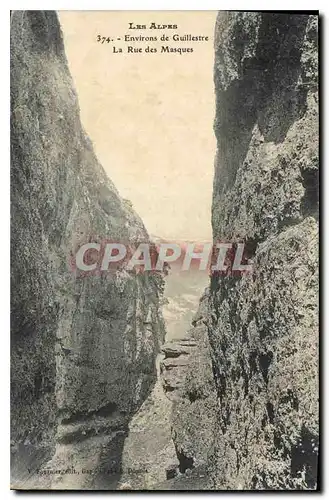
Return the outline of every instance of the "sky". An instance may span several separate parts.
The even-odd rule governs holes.
[[[150,234],[166,239],[200,241],[211,240],[211,208],[215,139],[213,128],[215,105],[213,77],[213,36],[217,12],[211,11],[159,11],[155,12],[91,11],[60,11],[59,16],[62,27],[66,53],[79,100],[82,123],[92,141],[99,160],[123,197],[129,199],[140,216]],[[209,41],[145,42],[124,42],[125,36],[160,36],[164,34],[168,36],[177,35],[207,36]],[[193,53],[160,53],[161,45],[174,47],[193,48]],[[177,29],[149,29],[151,22],[158,24],[177,24]],[[146,29],[129,29],[129,23],[146,25]],[[128,46],[142,49],[143,53],[128,53]],[[157,48],[158,53],[144,53],[146,46]],[[97,40],[103,36],[111,41],[102,43]],[[113,52],[114,45],[117,51],[122,47],[123,53]]]

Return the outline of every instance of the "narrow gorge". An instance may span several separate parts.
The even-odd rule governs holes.
[[[81,123],[78,98],[68,66],[60,24],[55,11],[13,11],[11,17],[11,487],[15,489],[65,489],[100,490],[127,489],[173,490],[254,490],[317,489],[319,433],[318,268],[318,124],[318,16],[298,13],[219,12],[214,30],[214,91],[216,151],[211,218],[214,242],[245,242],[246,257],[253,266],[253,273],[237,274],[233,272],[193,275],[184,282],[177,273],[124,271],[88,276],[71,267],[71,259],[81,243],[100,242],[110,236],[113,241],[148,242],[152,240],[139,215],[121,195],[97,159],[94,148]]]

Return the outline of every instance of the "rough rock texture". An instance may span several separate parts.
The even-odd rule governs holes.
[[[67,475],[52,479],[53,486],[90,488],[115,486],[119,470],[122,446],[131,416],[146,398],[156,377],[155,360],[165,331],[157,308],[162,286],[162,277],[127,273],[83,277],[69,268],[70,256],[80,243],[103,238],[128,241],[149,240],[145,228],[128,203],[124,202],[96,159],[92,145],[81,126],[77,98],[68,69],[60,28],[56,14],[50,11],[16,11],[11,16],[11,167],[12,337],[12,486],[25,486],[33,475],[26,469],[42,467],[52,456],[51,468],[83,467],[93,470],[94,474]],[[105,465],[106,473],[95,473],[96,468]]]
[[[172,437],[175,445],[177,457],[179,461],[179,473],[185,473],[187,469],[204,466],[208,460],[208,455],[211,448],[214,436],[214,429],[216,410],[216,398],[206,326],[207,316],[208,292],[207,290],[200,301],[199,308],[193,319],[193,326],[187,333],[186,338],[172,342],[168,342],[161,347],[165,357],[161,363],[162,381],[166,395],[173,402],[172,415]]]
[[[218,143],[215,171],[212,218],[214,240],[246,241],[246,256],[254,262],[254,273],[242,276],[212,276],[210,288],[208,332],[219,404],[214,450],[208,465],[214,488],[229,489],[311,489],[316,487],[318,438],[318,283],[317,269],[318,249],[318,167],[317,16],[294,14],[222,12],[218,15],[215,37],[215,60],[214,75],[216,98],[215,131]]]
[[[202,318],[190,332],[199,339],[192,345],[191,340],[163,346],[166,358],[162,365],[164,389],[174,402],[172,433],[181,466],[193,467],[195,455],[208,464],[202,481],[195,468],[196,481],[189,483],[186,477],[171,480],[166,489],[313,489],[317,487],[318,423],[318,126],[317,72],[318,68],[317,33],[318,17],[302,14],[220,12],[216,23],[214,76],[216,99],[216,115],[214,128],[217,139],[212,215],[214,241],[245,242],[245,262],[253,265],[253,273],[239,275],[229,270],[225,274],[213,273],[210,289],[201,302],[205,301]],[[213,395],[212,383],[216,385],[217,399]],[[213,374],[209,368],[211,358]]]
[[[158,379],[152,391],[139,410],[133,417],[129,425],[129,434],[125,441],[122,457],[122,474],[120,480],[119,489],[142,489],[144,490],[153,489],[154,485],[167,480],[167,470],[174,468],[176,471],[178,467],[178,462],[173,442],[171,438],[171,412],[172,406],[165,395],[162,385],[160,375],[160,359],[164,356],[160,353],[157,360]]]

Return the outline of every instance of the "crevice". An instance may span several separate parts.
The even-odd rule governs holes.
[[[318,217],[319,190],[319,170],[316,168],[309,168],[301,171],[302,179],[302,183],[305,190],[304,196],[301,201],[301,209],[304,216],[312,215],[313,216]]]
[[[304,425],[301,430],[301,434],[295,446],[292,447],[291,454],[291,473],[293,477],[298,477],[300,472],[304,472],[305,476],[305,481],[308,488],[313,489],[315,488],[317,483],[318,463],[318,455],[319,441],[318,436],[309,431]]]
[[[83,422],[91,419],[95,417],[105,417],[112,416],[118,409],[116,404],[111,402],[106,405],[96,410],[91,411],[87,413],[83,411],[77,412],[69,417],[62,419],[61,424],[66,425]]]
[[[178,449],[175,444],[177,457],[179,462],[179,472],[183,474],[188,470],[186,469],[193,469],[194,467],[194,458],[192,457],[187,456],[183,451]]]
[[[273,359],[273,352],[269,351],[271,352],[264,353],[259,355],[259,363],[260,367],[265,383],[268,384],[268,373],[270,365]]]
[[[266,403],[266,407],[269,420],[269,423],[272,424],[273,424],[275,415],[274,410],[273,404],[271,402],[267,402],[269,403]]]

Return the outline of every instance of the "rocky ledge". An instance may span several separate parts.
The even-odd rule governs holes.
[[[207,290],[200,302],[199,309],[193,320],[193,326],[187,333],[185,338],[164,344],[161,349],[164,354],[164,358],[161,362],[161,373],[164,391],[169,399],[173,402],[172,417],[172,435],[179,463],[179,472],[183,473],[196,467],[205,466],[213,438],[216,397],[213,379],[206,324],[207,320],[207,311],[206,311],[208,292]]]

